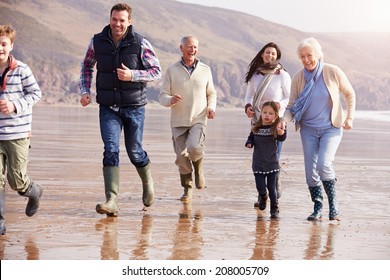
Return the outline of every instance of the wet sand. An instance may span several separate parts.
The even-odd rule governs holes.
[[[144,139],[144,147],[150,156],[155,184],[156,202],[147,211],[143,211],[141,183],[136,171],[127,158],[123,144],[121,148],[121,181],[118,218],[107,218],[95,212],[95,205],[104,200],[103,178],[101,169],[102,147],[99,130],[97,108],[61,107],[37,105],[34,110],[32,147],[30,151],[29,176],[44,187],[44,193],[38,214],[30,219],[23,213],[27,201],[6,186],[6,216],[7,234],[0,237],[0,260],[97,260],[101,259],[140,260],[244,260],[255,259],[278,260],[373,260],[390,260],[390,161],[389,154],[390,122],[374,122],[356,118],[354,130],[345,133],[335,163],[338,180],[337,193],[343,220],[339,222],[327,220],[328,206],[325,202],[325,217],[321,222],[313,223],[305,220],[312,210],[309,193],[305,184],[301,146],[299,136],[290,125],[281,160],[282,168],[283,193],[280,201],[280,219],[272,222],[269,217],[269,205],[265,211],[254,210],[253,203],[256,198],[254,179],[251,170],[251,150],[244,148],[249,121],[240,109],[219,109],[215,120],[209,122],[206,144],[205,170],[207,189],[195,190],[192,203],[184,204],[178,200],[182,193],[170,136],[169,119],[169,109],[153,106],[147,108]]]

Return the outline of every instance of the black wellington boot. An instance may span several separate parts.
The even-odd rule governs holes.
[[[35,182],[31,182],[29,187],[26,192],[22,193],[18,191],[19,195],[30,198],[29,199],[26,208],[25,212],[28,217],[35,215],[39,208],[39,202],[43,192],[43,188]]]
[[[338,210],[336,198],[336,191],[335,189],[336,179],[335,179],[328,181],[324,181],[322,182],[326,193],[328,197],[329,209],[329,220],[336,220],[340,221],[341,219],[340,214]]]
[[[314,187],[309,187],[309,189],[312,201],[314,202],[314,209],[313,213],[309,216],[308,215],[307,220],[312,221],[316,221],[321,219],[322,217],[323,199],[321,186],[318,186]]]

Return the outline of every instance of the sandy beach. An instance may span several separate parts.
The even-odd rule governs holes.
[[[0,260],[98,260],[103,259],[138,260],[390,260],[390,159],[389,155],[390,121],[368,120],[362,117],[356,119],[353,130],[345,133],[335,161],[338,182],[337,193],[343,220],[339,222],[327,220],[328,206],[325,202],[325,216],[321,222],[307,222],[306,217],[313,211],[304,177],[302,152],[299,135],[290,124],[281,159],[283,192],[280,201],[280,219],[272,222],[269,217],[269,205],[265,211],[254,209],[253,204],[257,196],[251,166],[251,150],[244,148],[249,122],[242,110],[230,109],[219,109],[215,120],[209,122],[206,142],[205,173],[207,181],[207,189],[195,190],[192,203],[184,204],[178,200],[182,193],[172,145],[169,124],[169,109],[156,106],[148,106],[144,134],[144,147],[150,156],[155,184],[156,200],[153,206],[144,211],[141,199],[142,191],[141,183],[135,169],[129,162],[123,144],[121,151],[121,181],[118,218],[107,218],[95,212],[95,205],[104,200],[102,169],[102,146],[98,123],[98,108],[64,107],[37,105],[34,109],[32,146],[30,152],[29,176],[45,188],[39,213],[31,219],[24,214],[26,200],[6,186],[6,235],[0,237]]]

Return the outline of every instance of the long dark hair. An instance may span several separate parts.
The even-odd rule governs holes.
[[[279,63],[280,58],[281,60],[281,51],[277,44],[273,42],[269,42],[260,50],[254,58],[249,65],[249,69],[247,73],[246,74],[245,83],[248,83],[251,79],[254,74],[259,71],[260,68],[263,67],[266,69],[274,69]],[[271,47],[276,49],[277,53],[277,59],[271,64],[265,64],[262,55],[268,47]]]
[[[277,126],[279,122],[279,108],[278,104],[274,101],[268,101],[263,104],[261,109],[263,110],[264,107],[269,106],[275,111],[276,117],[276,118],[271,126],[274,138],[278,137],[277,136]],[[252,129],[252,133],[253,131],[255,133],[263,124],[263,122],[261,116],[260,117],[253,125]]]

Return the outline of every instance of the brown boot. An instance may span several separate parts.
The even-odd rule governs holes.
[[[203,158],[200,158],[198,161],[194,162],[192,162],[194,168],[195,182],[196,188],[201,189],[203,189],[205,186],[205,178],[203,172]]]
[[[188,173],[190,174],[180,174],[181,184],[184,188],[184,192],[181,198],[179,199],[183,202],[187,202],[191,200],[192,198],[192,173]]]

